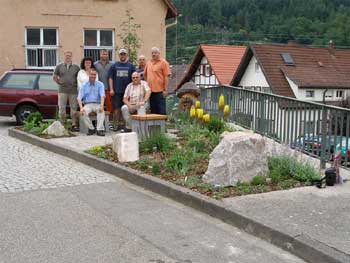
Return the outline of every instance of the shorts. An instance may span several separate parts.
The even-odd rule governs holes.
[[[117,93],[119,94],[113,94],[115,95],[111,97],[112,101],[113,109],[122,109],[120,108],[124,105],[123,100],[124,94],[123,94]]]

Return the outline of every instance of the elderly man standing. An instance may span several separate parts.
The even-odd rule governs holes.
[[[105,91],[103,83],[99,81],[96,81],[96,76],[97,74],[95,69],[91,69],[89,77],[89,81],[84,84],[79,90],[78,101],[80,109],[80,113],[85,123],[88,128],[88,132],[87,135],[94,135],[95,131],[94,127],[89,117],[90,112],[95,112],[97,115],[97,136],[105,136],[104,129],[104,117],[105,119],[104,109]]]
[[[168,94],[167,87],[168,87],[169,77],[171,73],[170,70],[169,63],[164,59],[160,55],[160,51],[158,47],[153,47],[151,51],[152,51],[152,60],[148,61],[144,72],[144,76],[150,87],[152,92],[150,98],[150,103],[151,113],[160,114],[166,115],[166,105],[165,98]]]
[[[135,73],[135,66],[128,62],[128,58],[126,49],[119,49],[119,55],[120,61],[115,62],[111,67],[108,75],[109,79],[109,83],[110,93],[112,97],[112,103],[114,111],[113,115],[114,119],[114,132],[123,128],[119,125],[119,121],[121,112],[121,108],[123,104],[123,100],[124,94],[126,87],[131,81],[131,76],[134,71]]]
[[[66,116],[66,107],[67,101],[69,102],[71,119],[72,121],[72,126],[71,131],[80,131],[76,124],[77,120],[77,92],[78,94],[77,85],[77,76],[80,69],[78,65],[72,64],[72,51],[64,51],[64,63],[57,65],[54,71],[53,80],[59,85],[58,98],[59,115],[61,123],[63,124],[65,120]]]
[[[140,55],[138,58],[138,67],[136,69],[136,73],[137,71],[140,75],[141,80],[144,80],[144,72],[146,65],[146,57],[144,55]]]
[[[126,125],[124,131],[129,133],[131,130],[131,118],[130,114],[135,114],[142,106],[145,111],[148,106],[148,100],[150,96],[151,91],[146,81],[140,80],[140,74],[135,71],[132,75],[132,81],[126,88],[123,100],[124,104],[121,109]]]

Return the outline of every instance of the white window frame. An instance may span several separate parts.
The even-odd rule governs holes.
[[[83,28],[82,34],[83,34],[83,49],[84,55],[86,49],[100,50],[104,49],[108,50],[112,49],[112,56],[109,60],[113,61],[115,57],[115,33],[114,29],[108,28]],[[95,46],[86,46],[85,43],[85,31],[87,30],[92,30],[97,31],[97,45]],[[112,46],[101,46],[100,43],[100,31],[111,31],[112,33]]]
[[[343,99],[345,96],[345,91],[343,90],[336,90],[336,98],[339,99]],[[341,96],[338,96],[339,93],[341,93]]]
[[[59,43],[59,39],[58,28],[56,27],[36,27],[26,26],[24,31],[25,37],[25,64],[27,69],[53,69],[57,66],[55,65],[53,66],[28,66],[28,50],[33,49],[54,50],[56,50],[56,64],[59,62]],[[28,45],[27,42],[27,30],[29,29],[40,29],[40,45]],[[44,29],[55,29],[56,31],[56,45],[44,45]],[[44,65],[44,56],[41,58],[43,59],[42,64]]]

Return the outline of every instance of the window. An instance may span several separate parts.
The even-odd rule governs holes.
[[[24,89],[33,89],[34,84],[37,77],[37,75],[35,74],[8,74],[5,79],[5,80],[2,85],[3,88]]]
[[[336,93],[336,98],[343,98],[344,96],[344,91],[342,90],[337,90]]]
[[[281,55],[283,60],[286,65],[294,65],[294,61],[291,55],[289,54],[291,53],[282,53]]]
[[[38,82],[38,86],[40,90],[58,90],[58,86],[57,83],[55,83],[52,77],[52,75],[40,75],[40,78]]]
[[[205,76],[211,76],[212,74],[211,70],[211,66],[209,65],[205,65]]]
[[[327,92],[325,94],[325,98],[333,98],[333,90],[327,90]]]
[[[207,65],[203,64],[201,66],[201,74],[202,76],[206,76],[206,66]]]
[[[260,66],[258,62],[255,62],[255,72],[258,73],[260,72]]]
[[[25,40],[26,48],[26,68],[52,68],[56,66],[57,62],[57,54],[58,44],[57,33],[57,29],[53,28],[26,28]]]
[[[114,47],[114,31],[112,30],[89,29],[88,29],[84,29],[84,56],[93,58],[94,61],[99,60],[99,54],[101,49],[105,49],[108,51],[110,60],[113,60],[114,54],[113,55]]]
[[[305,93],[305,97],[308,98],[313,98],[314,96],[314,91],[310,90],[307,90]]]

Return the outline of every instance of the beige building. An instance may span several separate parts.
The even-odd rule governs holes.
[[[143,45],[139,51],[149,57],[151,46],[159,46],[165,56],[166,20],[177,17],[177,11],[170,0],[63,0],[56,1],[52,0],[0,0],[0,16],[2,20],[0,28],[0,74],[7,70],[14,68],[52,68],[62,60],[64,50],[71,50],[73,54],[73,61],[78,64],[83,56],[91,56],[97,58],[100,49],[104,48],[109,50],[111,60],[115,60],[117,56],[116,50],[122,46],[121,40],[118,36],[121,32],[120,27],[121,23],[127,20],[126,12],[130,9],[131,15],[135,18],[134,23],[142,25],[138,33]]]

